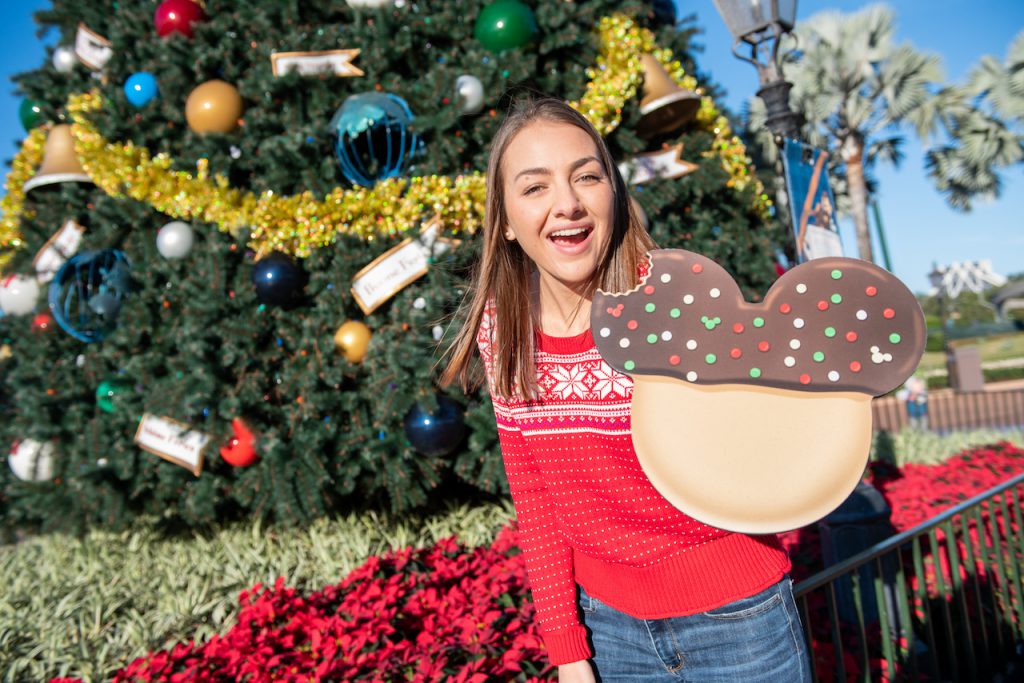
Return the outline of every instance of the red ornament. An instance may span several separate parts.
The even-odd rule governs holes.
[[[220,448],[220,454],[223,460],[234,467],[246,467],[256,462],[257,458],[255,450],[255,435],[240,418],[233,418],[232,425],[234,436],[227,445]]]
[[[48,310],[43,312],[39,313],[33,318],[32,325],[32,329],[37,332],[44,332],[50,329],[54,323],[54,319],[52,315]]]
[[[158,36],[165,37],[174,32],[178,32],[190,38],[193,34],[193,24],[207,18],[201,6],[191,0],[163,0],[155,11],[154,23]]]

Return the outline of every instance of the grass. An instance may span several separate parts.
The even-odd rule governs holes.
[[[1024,364],[1024,331],[1015,333],[960,340],[954,342],[956,346],[977,345],[983,363],[992,363],[1019,360]],[[946,374],[946,353],[941,352],[925,352],[917,369],[926,376],[933,374]]]

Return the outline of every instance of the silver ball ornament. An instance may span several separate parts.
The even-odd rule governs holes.
[[[484,102],[484,91],[482,82],[475,76],[467,74],[463,74],[458,77],[455,82],[455,95],[460,111],[464,114],[476,114],[483,108]]]
[[[8,278],[0,278],[0,311],[7,315],[25,315],[32,312],[35,308],[40,292],[39,286],[35,278],[22,275],[15,275]]]
[[[52,64],[58,72],[65,73],[69,73],[73,71],[79,60],[74,50],[71,46],[59,46],[54,51],[52,58]]]
[[[194,240],[194,234],[189,224],[181,221],[173,221],[163,226],[158,232],[156,240],[158,252],[167,259],[176,259],[183,258],[189,254],[193,246]]]
[[[53,478],[53,457],[54,445],[49,442],[44,443],[31,439],[22,439],[11,452],[8,457],[9,466],[16,477],[24,481],[43,482]]]

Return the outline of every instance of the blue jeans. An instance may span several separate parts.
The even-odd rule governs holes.
[[[595,655],[591,661],[598,681],[644,683],[683,681],[697,683],[805,683],[811,681],[806,645],[789,577],[757,594],[704,613],[664,619],[638,619],[625,614],[590,596],[581,588],[579,602]]]

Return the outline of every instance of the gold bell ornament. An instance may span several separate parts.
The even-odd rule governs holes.
[[[82,166],[75,151],[70,125],[66,124],[53,125],[48,134],[44,147],[43,160],[35,175],[23,184],[26,192],[40,186],[57,183],[70,182],[93,182]]]
[[[638,132],[648,138],[677,131],[693,120],[699,108],[701,100],[699,95],[693,91],[682,88],[675,83],[658,60],[652,54],[643,54],[641,58],[644,74],[644,80],[640,105],[641,118],[638,124]]]

